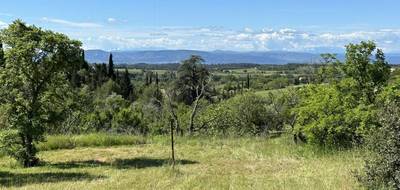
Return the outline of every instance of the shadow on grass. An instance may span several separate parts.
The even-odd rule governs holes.
[[[20,187],[26,185],[32,184],[49,183],[69,181],[95,180],[97,179],[104,178],[104,176],[99,176],[91,175],[87,173],[65,172],[56,172],[34,173],[12,173],[8,172],[0,171],[0,187]]]
[[[89,167],[95,167],[106,166],[113,167],[119,169],[125,169],[134,168],[139,169],[151,167],[160,167],[164,165],[172,163],[170,159],[166,159],[144,158],[135,158],[133,159],[117,159],[113,161],[109,162],[105,162],[96,160],[76,161],[69,162],[51,163],[45,165],[62,169],[76,168]],[[187,164],[195,164],[199,163],[197,161],[185,160],[176,160],[176,164],[186,165]]]

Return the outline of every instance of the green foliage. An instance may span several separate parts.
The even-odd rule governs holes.
[[[190,105],[194,102],[197,97],[199,92],[204,85],[206,85],[207,81],[209,77],[209,71],[201,64],[205,61],[199,56],[192,55],[189,59],[182,61],[182,62],[177,71],[177,77],[175,85],[175,89],[177,90],[178,94],[177,98],[179,102],[183,102],[188,105]]]
[[[79,124],[79,128],[80,132],[109,132],[113,133],[136,134],[144,134],[148,132],[147,127],[144,123],[141,111],[139,109],[135,109],[135,106],[131,104],[120,95],[114,93],[104,98],[100,97],[95,99],[93,103],[93,107],[86,111],[86,113],[80,114],[81,112],[75,113],[82,117]]]
[[[0,131],[0,153],[11,156],[20,162],[23,162],[28,159],[31,159],[27,153],[24,146],[23,147],[23,142],[21,142],[21,138],[19,138],[19,131],[17,130],[2,130],[4,131]],[[34,149],[34,153],[36,153],[36,149]]]
[[[5,65],[5,61],[4,54],[3,45],[1,41],[0,42],[0,67],[4,67]]]
[[[323,65],[319,68],[316,74],[316,83],[328,83],[333,84],[339,82],[344,76],[343,68],[343,64],[337,59],[335,54],[321,54],[322,61]]]
[[[323,58],[328,65],[321,68],[319,74],[320,82],[329,82],[329,84],[308,86],[307,88],[303,89],[302,102],[297,109],[298,115],[298,120],[295,133],[299,135],[305,135],[308,141],[319,145],[336,147],[341,146],[349,147],[355,143],[360,143],[368,132],[380,126],[377,117],[375,102],[375,97],[386,84],[389,79],[390,69],[380,48],[376,50],[375,60],[370,59],[377,46],[372,42],[362,42],[359,44],[349,44],[346,48],[346,60],[343,65],[339,63],[333,55],[323,55]],[[340,74],[343,69],[344,75]]]
[[[266,134],[272,131],[281,131],[286,123],[287,122],[286,117],[289,113],[289,99],[282,94],[268,94],[270,95],[265,97],[249,93],[232,98],[217,104],[213,104],[204,109],[199,115],[199,126],[197,126],[203,133],[214,134],[234,134],[239,135],[246,134],[259,135]]]
[[[284,77],[279,77],[275,78],[271,81],[267,83],[266,88],[267,89],[279,89],[287,87],[289,85],[289,81],[288,78]]]
[[[297,112],[297,120],[295,133],[305,135],[310,143],[317,144],[322,146],[341,147],[348,147],[361,141],[364,133],[372,127],[376,125],[374,107],[358,103],[358,94],[353,92],[352,90],[356,82],[350,78],[342,81],[338,86],[334,85],[310,85],[301,90],[302,101],[294,111]]]
[[[68,97],[64,102],[64,109],[57,116],[64,118],[61,122],[57,122],[46,129],[47,134],[76,134],[81,133],[86,131],[82,124],[86,115],[94,109],[94,105],[93,101],[94,93],[90,90],[88,86],[84,86],[78,89],[74,89],[70,91],[70,95]]]
[[[107,73],[109,78],[113,80],[117,79],[116,78],[116,75],[114,70],[114,66],[113,57],[111,53],[109,56],[108,71]]]
[[[350,44],[346,46],[346,61],[344,65],[344,70],[346,77],[353,78],[356,82],[356,90],[360,91],[365,99],[366,103],[369,104],[374,103],[375,96],[378,94],[382,87],[384,87],[389,79],[390,75],[390,67],[385,60],[384,54],[381,49],[377,49],[375,43],[371,41],[366,42],[362,42],[359,44]],[[372,55],[375,50],[376,52],[374,61],[370,58],[374,55]]]
[[[135,95],[134,94],[134,87],[131,81],[128,70],[126,67],[125,70],[123,74],[121,79],[119,79],[119,85],[121,89],[121,94],[125,99],[129,100],[133,100]]]
[[[81,42],[70,40],[67,36],[49,31],[45,31],[35,26],[29,26],[19,20],[16,20],[0,33],[0,40],[8,47],[5,53],[6,66],[0,69],[0,96],[4,105],[9,108],[8,117],[9,128],[19,132],[13,142],[17,143],[22,148],[19,152],[24,152],[12,155],[25,155],[14,157],[27,167],[37,164],[36,151],[33,143],[43,140],[43,135],[47,124],[54,122],[53,114],[60,105],[64,98],[65,90],[68,83],[64,74],[69,68],[80,62],[81,56]]]
[[[364,169],[359,176],[359,180],[369,189],[399,189],[400,187],[400,143],[400,87],[399,83],[395,86],[391,86],[387,88],[379,95],[378,99],[382,106],[380,113],[380,120],[382,127],[371,133],[367,141],[367,147],[371,154],[366,157],[366,161]]]
[[[95,92],[96,92],[96,98],[103,99],[101,98],[105,98],[113,94],[120,94],[121,90],[121,87],[114,81],[110,79],[98,88],[97,88]]]
[[[132,106],[127,107],[129,108],[123,108],[113,115],[111,126],[112,131],[119,133],[132,134],[146,134],[148,129],[147,128],[140,117],[140,116],[137,111],[132,108]]]

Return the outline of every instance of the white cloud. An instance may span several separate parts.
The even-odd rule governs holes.
[[[253,29],[246,27],[245,29],[244,27],[244,32],[251,33],[253,32]]]
[[[8,25],[6,22],[0,21],[0,28],[6,28]]]
[[[51,23],[63,25],[71,27],[88,28],[95,28],[104,27],[100,24],[89,22],[74,22],[60,19],[56,19],[52,18],[43,17],[42,20],[43,21]]]
[[[115,18],[109,18],[106,20],[110,23],[113,23],[117,21]]]
[[[363,40],[374,40],[378,46],[388,52],[400,52],[400,29],[385,29],[358,31],[360,30],[336,32],[325,32],[305,31],[297,29],[286,28],[278,29],[246,29],[234,30],[217,27],[169,27],[120,29],[108,26],[101,28],[87,28],[66,32],[72,37],[82,41],[86,49],[103,49],[107,50],[120,49],[185,49],[210,50],[260,51],[276,50],[321,52],[332,51],[343,51],[346,44],[351,43],[357,43]]]

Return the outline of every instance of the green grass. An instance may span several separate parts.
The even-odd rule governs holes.
[[[107,189],[255,189],[360,189],[352,172],[361,167],[361,151],[357,150],[337,151],[323,151],[311,147],[292,144],[290,137],[286,136],[274,139],[256,138],[178,138],[176,149],[176,156],[180,161],[174,170],[169,164],[170,150],[169,142],[167,137],[156,137],[149,139],[147,144],[112,147],[90,147],[62,150],[42,151],[39,155],[44,164],[38,167],[25,169],[16,166],[14,161],[5,157],[0,159],[0,188],[21,189],[94,189],[98,190]]]
[[[130,135],[120,135],[104,134],[100,133],[98,134],[80,135],[70,136],[60,135],[47,137],[45,142],[39,143],[38,146],[39,150],[43,151],[61,149],[71,149],[79,147],[97,147],[101,146],[105,147],[109,146],[130,145],[142,144],[146,143],[146,139],[143,137],[134,136]]]

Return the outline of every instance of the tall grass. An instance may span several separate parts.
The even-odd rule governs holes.
[[[250,137],[176,137],[176,157],[179,161],[173,170],[168,163],[170,159],[170,142],[168,136],[150,136],[143,146],[92,147],[92,148],[46,151],[41,151],[38,156],[45,164],[34,168],[24,168],[13,165],[14,161],[7,157],[0,158],[0,188],[25,189],[85,189],[92,190],[115,189],[125,190],[132,189],[284,189],[292,190],[334,189],[362,189],[354,176],[354,172],[362,167],[363,151],[358,149],[341,150],[320,150],[316,147],[294,144],[290,136],[283,136],[276,138]],[[122,144],[100,139],[102,138],[123,139],[139,139],[129,142],[134,143],[141,142],[142,137],[101,134],[94,134],[71,137],[51,136],[42,146],[46,145],[47,149],[65,148],[66,144],[70,143],[69,148],[73,146],[103,146],[107,144]]]
[[[107,134],[103,133],[97,133],[95,134],[89,134],[69,136],[65,135],[56,135],[48,136],[45,142],[39,143],[37,146],[39,150],[43,151],[61,149],[72,149],[78,147],[105,147],[109,146],[130,145],[145,144],[146,142],[145,137],[128,135]]]

